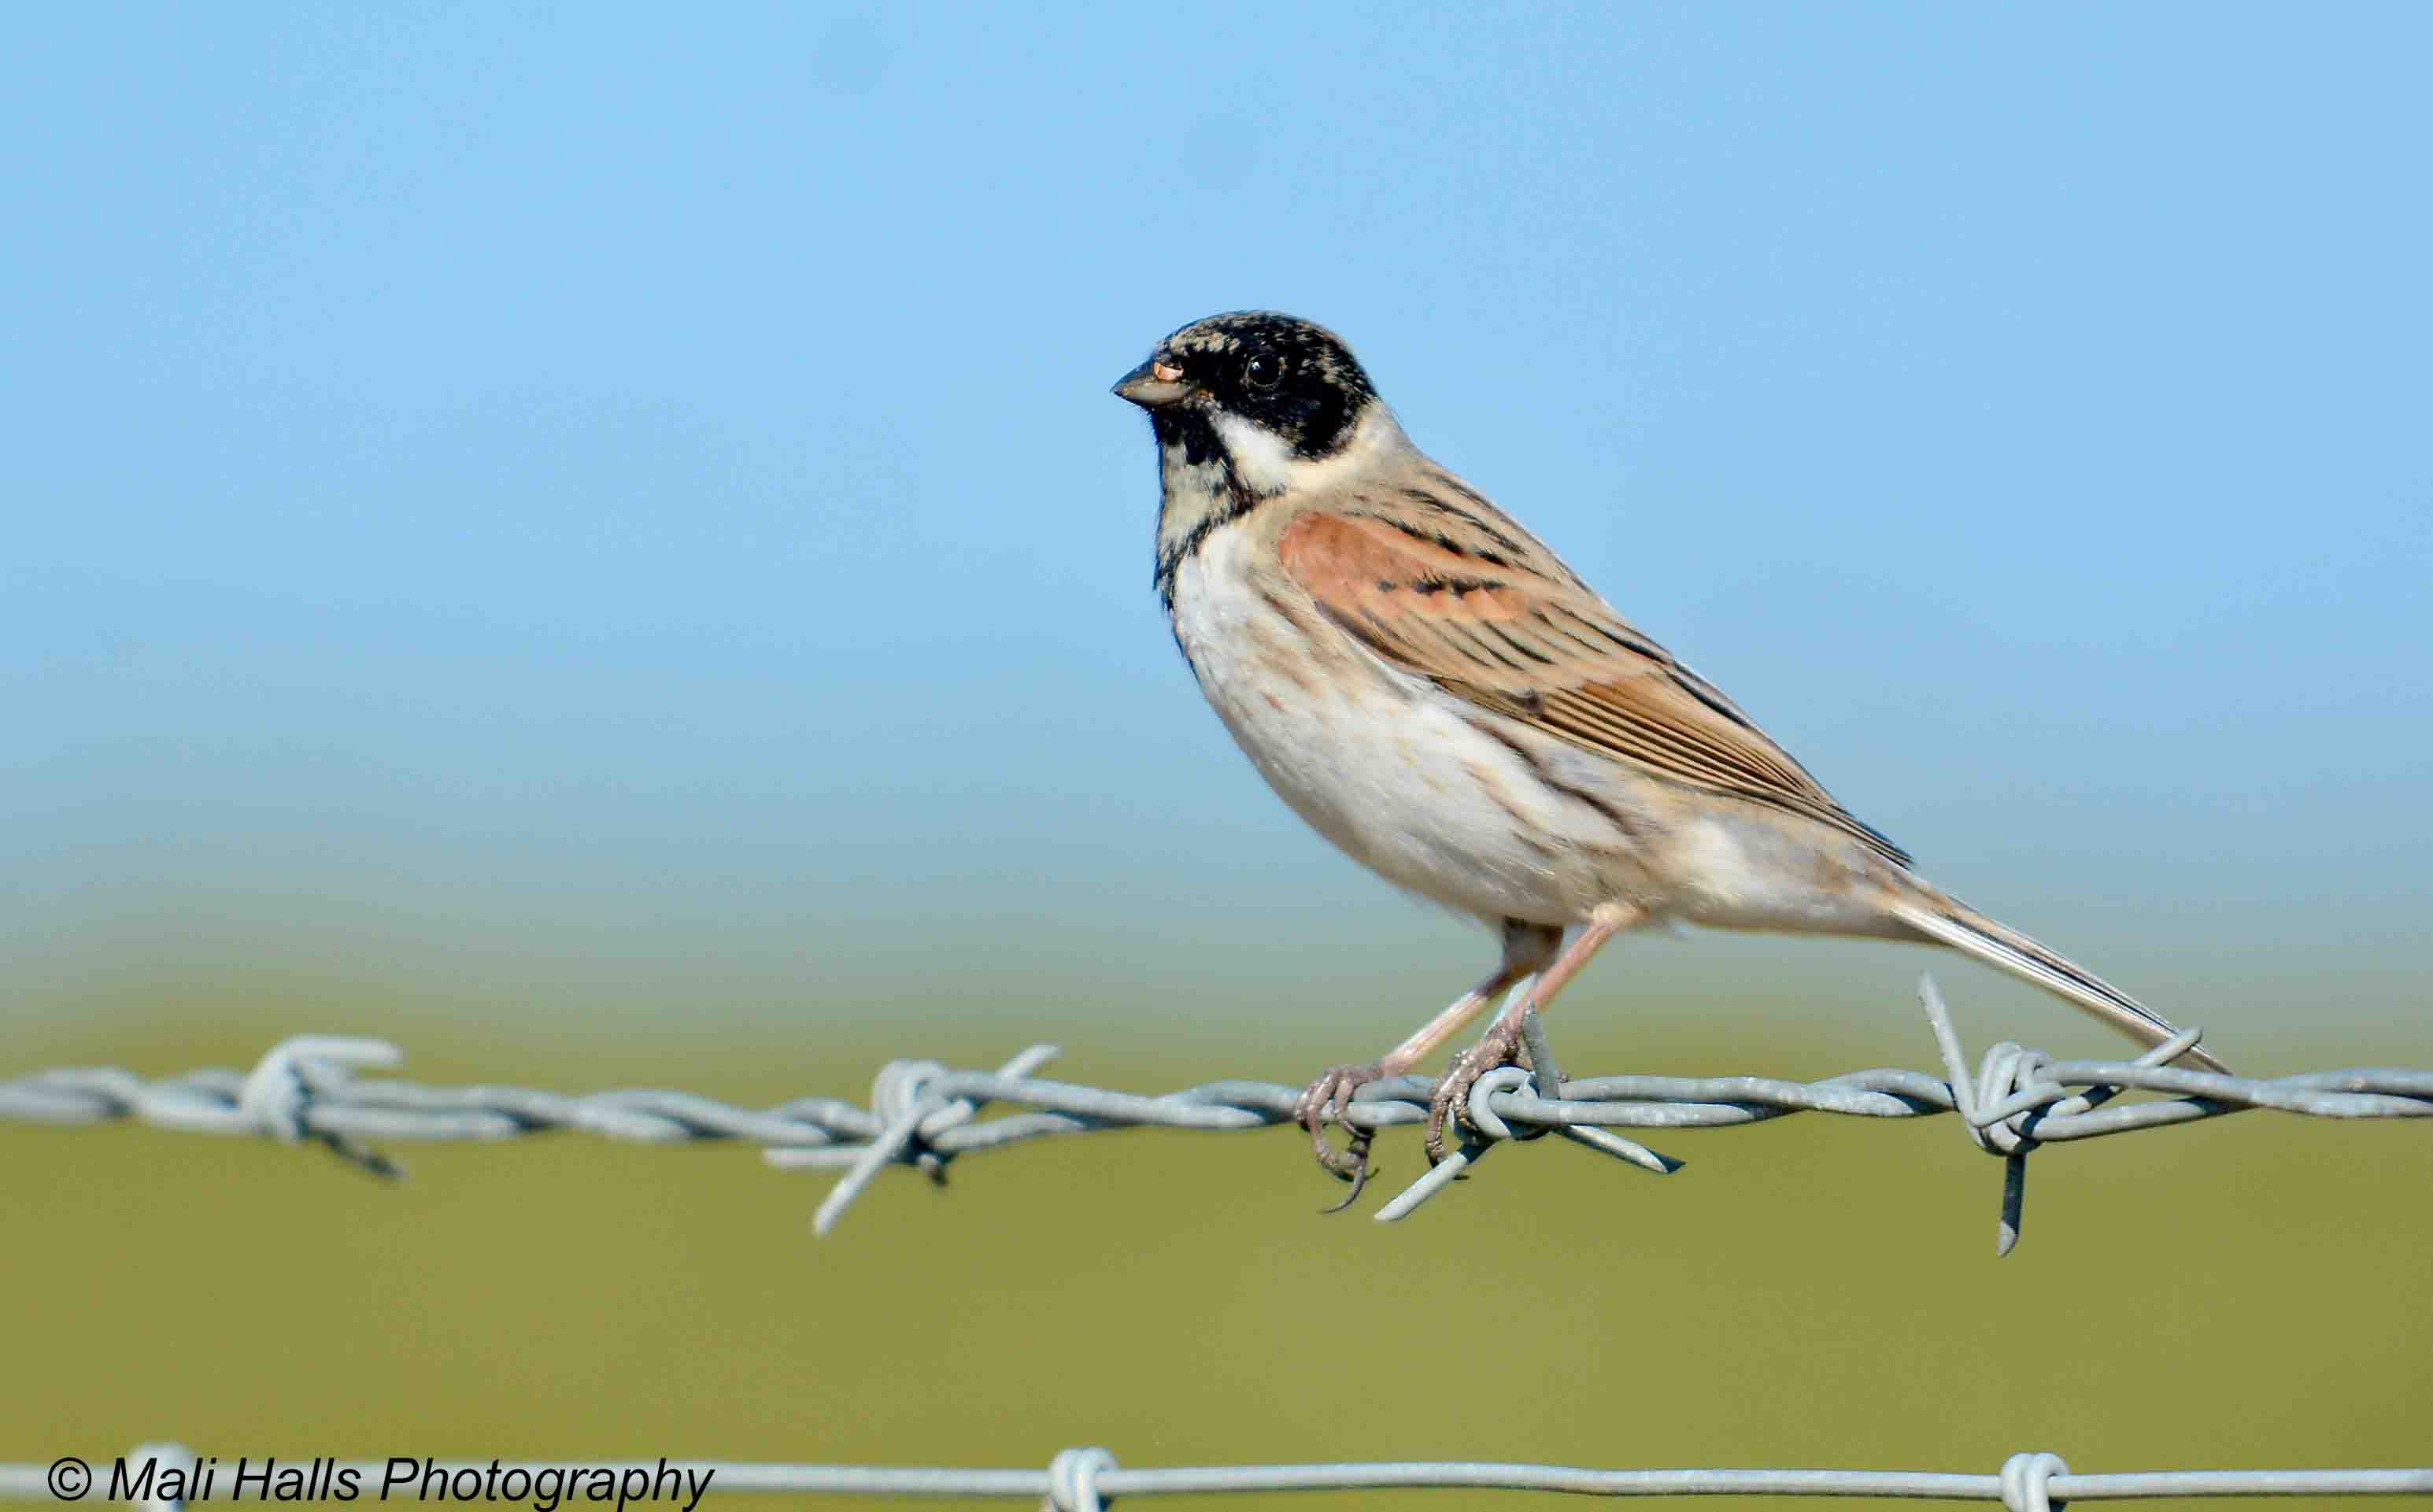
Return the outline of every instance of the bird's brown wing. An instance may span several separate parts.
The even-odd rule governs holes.
[[[1816,781],[1721,693],[1625,621],[1515,522],[1446,478],[1451,489],[1410,489],[1411,509],[1307,511],[1287,524],[1279,540],[1282,567],[1334,622],[1388,663],[1427,678],[1455,696],[1674,783],[1752,801],[1826,823],[1903,867],[1911,859],[1886,838],[1848,814]]]

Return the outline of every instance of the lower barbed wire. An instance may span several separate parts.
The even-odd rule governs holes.
[[[702,1494],[872,1495],[1019,1499],[1057,1512],[1096,1512],[1118,1497],[1319,1490],[1454,1488],[1625,1496],[1740,1495],[1744,1496],[1923,1498],[1999,1503],[2013,1512],[2048,1512],[2067,1502],[2153,1498],[2422,1495],[2433,1492],[2433,1468],[2199,1470],[2073,1473],[2060,1455],[2038,1452],[2013,1454],[1996,1472],[1800,1469],[1607,1469],[1485,1461],[1401,1461],[1125,1468],[1103,1447],[1063,1450],[1043,1468],[886,1467],[636,1457],[594,1461],[412,1459],[411,1492],[382,1490],[382,1500],[450,1500],[449,1476],[477,1472],[501,1476],[645,1472],[681,1477],[678,1498],[698,1485]],[[74,1464],[91,1475],[87,1489],[67,1500],[120,1501],[146,1460],[189,1467],[206,1462],[180,1444],[152,1444],[124,1459],[0,1465],[0,1500],[57,1502],[60,1467]],[[296,1494],[272,1495],[270,1474],[235,1486],[214,1479],[208,1501],[298,1501],[353,1500],[338,1487],[389,1487],[398,1460],[311,1461],[316,1471]],[[233,1475],[239,1457],[219,1453],[208,1462]],[[174,1509],[187,1503],[157,1498],[146,1504]],[[306,1463],[247,1456],[251,1465]]]

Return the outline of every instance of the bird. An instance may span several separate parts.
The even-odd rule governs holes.
[[[1234,311],[1193,321],[1165,336],[1112,391],[1147,413],[1160,464],[1153,582],[1177,646],[1220,721],[1276,795],[1327,841],[1389,883],[1500,931],[1496,968],[1373,1062],[1333,1066],[1309,1083],[1293,1109],[1319,1165],[1357,1189],[1369,1171],[1367,1137],[1344,1117],[1359,1086],[1411,1071],[1507,992],[1491,1027],[1432,1084],[1424,1145],[1434,1164],[1477,1079],[1518,1056],[1525,1013],[1545,1010],[1600,949],[1625,932],[1676,926],[1919,942],[1956,950],[2041,987],[2152,1045],[2179,1034],[2170,1023],[2087,970],[1926,881],[1899,845],[1852,814],[1730,699],[1629,621],[1514,518],[1413,444],[1346,343],[1322,326],[1273,311]],[[2210,1071],[2227,1067],[2193,1046],[2185,1059]]]

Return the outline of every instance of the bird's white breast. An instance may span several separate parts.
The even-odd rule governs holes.
[[[1177,570],[1172,608],[1176,637],[1217,715],[1274,790],[1302,817],[1345,852],[1390,881],[1445,905],[1482,917],[1560,924],[1580,920],[1606,886],[1567,839],[1588,827],[1591,845],[1615,842],[1610,824],[1542,785],[1511,748],[1481,730],[1433,686],[1386,665],[1307,609],[1302,628],[1264,594],[1250,572],[1253,535],[1243,520],[1218,529]]]

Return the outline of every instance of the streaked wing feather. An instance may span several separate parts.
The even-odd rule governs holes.
[[[1826,823],[1903,867],[1911,858],[1882,835],[1854,818],[1724,695],[1627,623],[1523,529],[1474,494],[1448,486],[1421,529],[1407,517],[1366,512],[1359,501],[1338,511],[1303,512],[1285,528],[1278,545],[1284,569],[1334,621],[1382,657],[1476,705],[1674,782],[1748,799]]]

